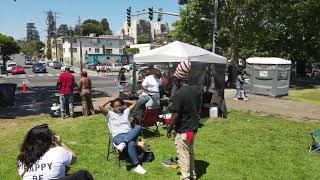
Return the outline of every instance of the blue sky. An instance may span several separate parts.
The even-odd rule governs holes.
[[[165,11],[178,13],[179,9],[178,0],[15,0],[0,0],[0,33],[12,36],[17,39],[23,39],[26,35],[25,24],[29,22],[34,22],[40,34],[41,40],[45,40],[47,27],[46,22],[46,12],[50,10],[60,13],[57,16],[57,25],[62,24],[74,25],[77,24],[78,16],[83,20],[90,18],[100,20],[105,17],[108,19],[111,29],[114,33],[118,32],[121,27],[126,20],[126,10],[130,5],[134,14],[138,10],[146,9],[152,6],[156,9],[161,7]],[[170,24],[174,22],[178,17],[168,16],[164,15],[164,20]],[[141,17],[147,18],[148,14]]]

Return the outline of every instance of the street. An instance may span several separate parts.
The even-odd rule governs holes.
[[[12,107],[0,108],[0,119],[13,119],[17,117],[22,116],[45,114],[49,113],[50,108],[53,103],[58,103],[58,98],[54,96],[54,93],[58,92],[56,89],[56,83],[58,78],[61,71],[58,69],[53,69],[47,66],[47,73],[32,73],[32,65],[25,65],[25,61],[24,56],[20,55],[15,55],[14,59],[18,65],[24,66],[26,72],[27,73],[23,74],[4,76],[0,79],[0,83],[13,83],[17,84],[15,106]],[[94,72],[89,72],[89,77],[91,78],[93,86],[93,92],[92,94],[93,98],[96,98],[104,96],[110,96],[117,93],[116,84],[114,80],[115,74],[104,77],[99,76]],[[75,72],[73,74],[78,85],[80,78],[79,69],[75,68]],[[25,82],[27,86],[27,92],[22,94],[22,83]]]

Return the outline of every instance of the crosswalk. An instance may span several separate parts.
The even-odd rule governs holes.
[[[57,77],[61,74],[57,73],[53,73],[55,74],[49,73],[46,73],[42,74],[19,74],[11,76],[11,78],[20,78],[35,77]],[[72,74],[75,76],[81,76],[78,74]]]

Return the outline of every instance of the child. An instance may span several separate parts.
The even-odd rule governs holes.
[[[137,153],[137,148],[136,141],[139,136],[141,132],[141,126],[136,126],[132,129],[129,120],[130,112],[133,108],[136,102],[127,100],[124,101],[119,98],[115,98],[117,99],[110,100],[103,104],[104,105],[99,106],[101,111],[106,115],[109,120],[108,122],[108,126],[113,138],[113,142],[116,148],[121,152],[127,147],[128,154],[134,166],[134,171],[139,174],[144,174],[148,172],[142,167],[139,159]],[[111,110],[106,107],[110,103]],[[124,107],[126,102],[130,107]]]

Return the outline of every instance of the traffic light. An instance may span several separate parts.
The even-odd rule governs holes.
[[[130,28],[131,26],[131,5],[127,10],[127,24]]]
[[[149,18],[152,22],[153,18],[153,7],[147,9],[149,9]]]
[[[164,10],[162,8],[158,8],[160,9],[157,11],[159,11],[157,20],[158,22],[162,21],[163,17],[162,11]]]

